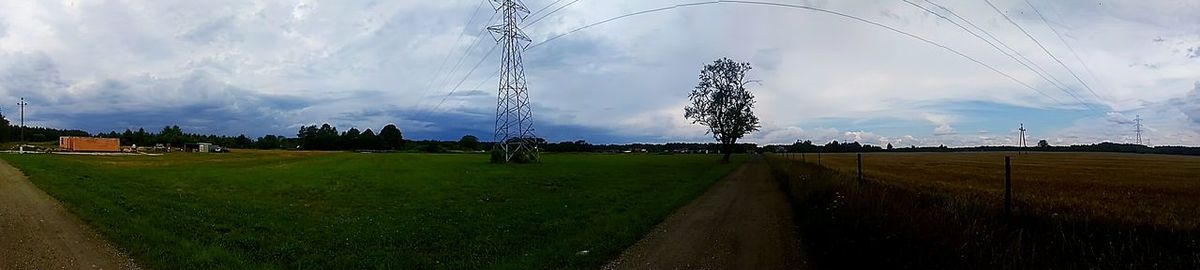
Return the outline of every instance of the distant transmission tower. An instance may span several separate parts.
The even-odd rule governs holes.
[[[1019,129],[1018,128],[1020,137],[1019,142],[1019,146],[1021,150],[1019,153],[1025,152],[1025,148],[1027,148],[1026,136],[1025,133],[1027,130],[1023,127],[1023,123],[1021,123]]]
[[[1142,133],[1143,129],[1142,120],[1138,114],[1135,119],[1135,124],[1136,142],[1138,145],[1142,144]]]
[[[532,125],[532,115],[522,61],[522,53],[531,41],[519,27],[520,22],[526,18],[530,12],[519,0],[490,0],[494,7],[503,17],[503,24],[487,27],[496,38],[497,42],[503,45],[504,52],[501,63],[496,112],[494,140],[496,144],[493,150],[502,151],[504,156],[504,162],[512,161],[515,156],[522,156],[522,159],[537,159],[538,151]]]

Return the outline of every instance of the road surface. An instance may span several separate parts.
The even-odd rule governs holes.
[[[768,165],[759,157],[753,157],[745,164],[717,183],[702,195],[668,217],[643,239],[624,252],[615,260],[606,265],[605,269],[805,269],[811,268],[805,259],[794,224],[793,215],[785,195],[771,177]]]
[[[18,170],[0,159],[0,269],[134,269],[138,268],[129,257],[122,254],[111,244],[87,227],[85,223],[66,210],[58,201],[36,187]]]

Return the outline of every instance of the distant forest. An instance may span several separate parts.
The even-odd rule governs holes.
[[[1052,146],[1044,140],[1040,140],[1037,145],[1023,148],[1014,146],[984,146],[962,147],[947,147],[943,145],[934,147],[918,147],[914,146],[895,148],[890,144],[880,147],[856,142],[844,143],[833,141],[824,145],[817,145],[809,141],[798,141],[790,145],[768,145],[763,147],[763,151],[774,152],[803,152],[814,153],[818,152],[831,153],[858,152],[971,152],[994,151],[1023,151],[1046,152],[1106,152],[1160,154],[1185,155],[1200,155],[1200,147],[1174,146],[1150,146],[1135,144],[1124,144],[1108,142],[1086,145]]]
[[[26,141],[38,142],[51,141],[57,141],[59,136],[90,136],[87,132],[80,130],[64,130],[41,127],[26,127],[24,130],[24,137]],[[12,123],[3,116],[5,115],[0,114],[0,142],[11,142],[21,140],[21,130],[18,123]]]
[[[71,136],[119,138],[122,145],[152,146],[158,144],[177,146],[190,143],[211,143],[237,149],[273,149],[435,152],[478,151],[491,149],[494,143],[482,141],[476,136],[466,135],[455,141],[421,140],[406,140],[398,127],[389,124],[376,131],[370,129],[360,130],[353,128],[339,132],[337,128],[329,124],[305,126],[299,128],[295,137],[269,135],[253,138],[243,135],[233,136],[187,133],[177,126],[166,126],[154,132],[142,129],[93,134],[80,130],[69,130],[40,127],[26,127],[24,133],[25,141],[34,142],[56,141],[60,136]],[[753,151],[776,152],[814,152],[834,153],[857,152],[960,152],[993,151],[1088,152],[1112,152],[1187,155],[1200,155],[1200,147],[1174,146],[1149,146],[1133,144],[1122,144],[1106,142],[1088,145],[1052,146],[1042,140],[1035,146],[1024,148],[1010,146],[936,147],[906,147],[878,146],[854,142],[844,143],[833,141],[820,146],[810,141],[801,141],[788,145],[768,145],[760,147],[755,144],[745,143],[736,145],[735,152],[742,153]],[[592,144],[582,140],[553,142],[537,139],[539,148],[544,152],[677,153],[717,153],[721,144],[713,143],[676,143],[654,144],[641,143],[621,144]],[[0,114],[0,142],[20,141],[20,128]]]

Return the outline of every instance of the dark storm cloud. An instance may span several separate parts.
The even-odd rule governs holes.
[[[400,125],[406,137],[420,139],[456,140],[465,135],[473,135],[489,141],[494,132],[494,112],[488,108],[461,108],[456,110],[428,112],[400,109],[376,109],[342,113],[331,119],[338,123],[361,122],[367,119],[379,118],[396,119],[407,119],[414,122],[407,125]],[[535,118],[536,127],[535,134],[552,142],[572,140],[586,140],[593,143],[612,143],[636,141],[646,141],[652,139],[647,137],[625,136],[611,133],[607,130],[576,125],[569,125],[539,122]],[[380,127],[357,127],[361,129],[370,128],[377,131]]]
[[[11,96],[17,96],[44,100],[57,98],[51,94],[60,89],[64,88],[68,85],[60,76],[59,69],[52,59],[45,54],[40,53],[12,53],[0,56],[0,77],[0,91]]]
[[[39,107],[44,108],[31,116],[31,120],[52,123],[58,126],[82,129],[91,132],[121,131],[126,128],[135,129],[143,127],[153,131],[168,125],[179,125],[187,132],[213,134],[258,134],[275,133],[288,129],[288,117],[318,101],[311,99],[291,96],[266,94],[221,83],[207,73],[198,71],[178,80],[178,84],[136,84],[110,79],[81,90],[84,94],[62,99],[39,100]]]
[[[1195,87],[1183,97],[1172,99],[1170,103],[1180,109],[1186,116],[1192,124],[1200,125],[1200,82],[1196,82]]]
[[[281,123],[289,111],[295,110],[310,102],[288,97],[264,96],[242,91],[232,93],[240,98],[233,104],[212,100],[208,102],[165,107],[140,108],[134,107],[118,108],[108,111],[84,112],[73,112],[66,110],[58,110],[38,113],[32,120],[58,119],[59,125],[94,132],[120,131],[126,128],[135,130],[141,126],[152,132],[169,125],[179,125],[188,133],[219,134],[276,134],[289,128]]]
[[[468,91],[458,91],[451,95],[453,97],[476,97],[491,96],[490,92],[488,92],[481,90],[470,90]]]

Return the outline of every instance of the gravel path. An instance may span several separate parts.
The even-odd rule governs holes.
[[[0,160],[0,269],[134,269],[138,268],[128,257],[122,254],[113,246],[87,227],[83,222],[68,211],[56,200],[36,187],[17,169]]]
[[[607,265],[604,269],[811,269],[802,251],[794,224],[792,212],[784,194],[772,179],[766,163],[756,156],[712,187],[698,198],[676,211],[644,238]]]

